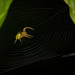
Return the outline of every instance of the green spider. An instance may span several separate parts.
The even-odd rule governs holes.
[[[21,40],[19,41],[22,42],[21,39],[21,38],[25,37],[30,38],[34,36],[27,34],[26,29],[28,29],[35,30],[31,27],[27,27],[23,28],[23,30],[24,31],[20,32],[17,33],[15,38],[16,38],[15,42],[14,42],[15,44],[17,40]]]

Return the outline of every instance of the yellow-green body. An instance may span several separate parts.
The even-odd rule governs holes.
[[[22,35],[19,33],[17,33],[16,38],[18,40],[22,38],[20,36]]]

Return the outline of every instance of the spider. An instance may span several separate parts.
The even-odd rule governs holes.
[[[26,29],[28,29],[35,30],[31,27],[27,27],[23,28],[23,30],[24,31],[20,32],[17,33],[15,38],[16,38],[15,42],[14,42],[15,44],[17,40],[21,40],[19,41],[22,42],[21,39],[23,37],[25,37],[30,38],[34,36],[27,34]]]

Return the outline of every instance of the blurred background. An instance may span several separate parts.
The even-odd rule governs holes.
[[[30,0],[14,0],[10,7],[7,17],[1,29],[0,30],[0,46],[1,44],[0,51],[0,72],[3,73],[14,73],[12,74],[19,73],[24,73],[36,70],[36,73],[40,72],[44,73],[45,72],[50,73],[54,70],[56,72],[62,71],[63,70],[59,68],[64,68],[65,72],[67,68],[68,69],[71,69],[75,62],[74,63],[75,53],[75,33],[75,26],[72,21],[69,15],[69,9],[65,2],[62,0],[54,0],[56,1],[50,0]],[[34,31],[30,30],[27,30],[28,34],[30,34],[34,36],[34,37],[30,39],[26,38],[22,38],[22,43],[19,41],[16,42],[16,44],[14,44],[16,34],[20,31],[25,27],[29,27],[28,26],[33,28],[35,29]]]

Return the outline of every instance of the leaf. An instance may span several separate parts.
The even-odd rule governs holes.
[[[7,15],[8,11],[9,8],[13,0],[0,0],[0,27],[1,27]]]
[[[69,7],[69,13],[71,18],[75,25],[75,0],[64,0],[65,2]]]

